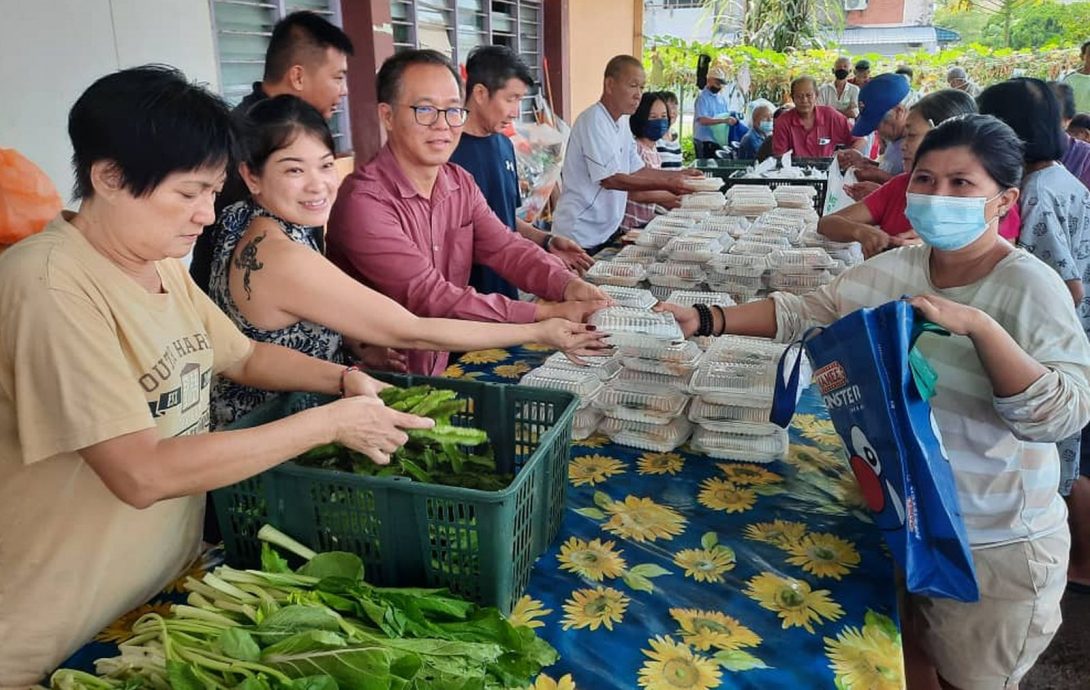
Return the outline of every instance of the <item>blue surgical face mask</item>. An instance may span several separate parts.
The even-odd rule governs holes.
[[[658,141],[666,134],[669,129],[669,120],[665,118],[660,119],[654,119],[646,121],[643,130],[643,136],[652,141]]]
[[[908,193],[906,197],[906,206],[905,215],[920,238],[927,244],[939,250],[954,251],[965,248],[983,235],[989,224],[985,214],[986,204],[993,199],[982,197],[962,197]]]
[[[773,130],[773,124],[772,120],[765,120],[760,123],[759,127],[760,131],[766,135],[771,134]]]

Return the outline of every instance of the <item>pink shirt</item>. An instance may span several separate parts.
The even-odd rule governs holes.
[[[876,190],[862,200],[878,226],[889,235],[896,236],[912,230],[911,225],[905,214],[907,200],[906,195],[911,177],[911,173],[903,173],[892,178]],[[1000,220],[998,231],[1001,236],[1013,242],[1019,235],[1021,223],[1020,213],[1017,204]]]
[[[562,300],[565,288],[574,277],[560,261],[503,224],[491,210],[471,175],[459,166],[448,163],[440,168],[430,199],[421,195],[404,174],[387,145],[370,161],[357,169],[343,181],[327,227],[328,258],[350,275],[395,300],[418,316],[515,323],[533,322],[537,306],[495,294],[483,295],[467,286],[472,263],[487,265],[520,289],[550,300]],[[429,351],[407,351],[411,373],[439,375],[447,365],[448,353]]]
[[[620,226],[626,230],[642,228],[656,215],[656,204],[650,203],[633,201],[630,199],[626,202],[625,215]],[[636,144],[637,151],[646,168],[658,169],[662,167],[661,157],[654,144],[646,146],[637,138]]]
[[[772,148],[774,156],[780,156],[789,150],[793,151],[793,158],[818,158],[834,156],[836,145],[841,144],[850,148],[857,139],[851,135],[851,128],[847,119],[833,108],[826,106],[814,106],[814,123],[810,130],[806,130],[798,113],[793,109],[782,114],[774,123]]]

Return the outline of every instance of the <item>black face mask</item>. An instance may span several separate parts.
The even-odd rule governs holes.
[[[721,86],[714,86],[710,85],[707,87],[709,91],[715,94],[720,92],[722,88]]]
[[[842,80],[846,79],[849,75],[849,70],[843,69],[834,69],[834,75],[838,80]]]

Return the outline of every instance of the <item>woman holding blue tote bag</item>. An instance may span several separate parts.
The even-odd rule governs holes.
[[[774,337],[783,343],[799,339],[810,327],[825,326],[861,308],[875,307],[907,295],[920,316],[952,332],[952,337],[923,337],[916,344],[939,376],[930,403],[950,462],[976,572],[981,599],[975,604],[909,594],[905,601],[906,653],[919,645],[931,666],[908,657],[909,687],[935,687],[935,670],[945,686],[967,690],[1016,687],[1058,630],[1070,544],[1065,507],[1057,492],[1060,466],[1054,443],[1080,430],[1090,419],[1090,348],[1063,283],[1044,263],[998,237],[998,221],[1017,201],[1022,168],[1022,143],[1008,126],[990,116],[972,115],[948,120],[927,134],[918,150],[908,191],[906,214],[925,245],[887,251],[845,272],[827,286],[804,296],[776,293],[766,300],[723,310],[662,306],[676,314],[684,330]]]

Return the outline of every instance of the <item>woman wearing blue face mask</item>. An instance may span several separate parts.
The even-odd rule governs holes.
[[[951,688],[1014,688],[1047,646],[1059,625],[1070,541],[1063,501],[1057,493],[1060,473],[1056,442],[1080,430],[1090,419],[1090,347],[1063,282],[1046,264],[998,237],[999,218],[1019,199],[1023,145],[1012,130],[993,116],[969,115],[948,120],[926,134],[915,155],[906,213],[925,244],[892,249],[848,270],[822,289],[803,296],[775,292],[770,299],[713,312],[713,332],[772,337],[783,343],[798,339],[809,327],[828,324],[862,307],[874,307],[906,295],[922,316],[950,330],[953,337],[920,339],[918,346],[940,375],[932,406],[955,476],[961,510],[973,552],[981,598],[977,604],[906,595],[903,615],[909,687],[934,687],[938,676]],[[686,333],[696,332],[699,322],[696,310],[667,305],[660,307],[676,314]]]
[[[751,119],[753,125],[740,141],[739,158],[748,160],[757,158],[757,153],[761,146],[772,133],[773,127],[772,111],[770,107],[762,105],[754,109]]]
[[[657,92],[648,92],[643,94],[641,101],[635,113],[630,116],[629,125],[637,144],[637,150],[646,167],[658,169],[662,167],[662,161],[656,145],[666,135],[670,125],[668,106],[662,94]],[[679,196],[665,191],[653,191],[649,192],[629,192],[625,215],[620,226],[626,230],[642,228],[656,215],[656,206],[671,210],[679,206]]]

